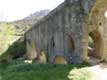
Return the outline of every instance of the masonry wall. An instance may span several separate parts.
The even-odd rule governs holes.
[[[54,58],[58,55],[62,55],[67,61],[67,62],[72,63],[72,62],[77,63],[81,63],[83,60],[83,56],[82,54],[83,50],[81,46],[82,46],[83,29],[82,29],[84,18],[82,10],[83,11],[81,4],[82,3],[76,2],[78,1],[73,1],[73,2],[69,4],[65,2],[66,3],[61,4],[59,7],[54,10],[41,21],[37,24],[31,29],[26,33],[26,41],[30,43],[28,44],[32,47],[31,43],[31,39],[34,39],[36,47],[35,46],[36,52],[39,56],[41,50],[42,50],[49,56],[48,59],[49,62],[53,62]],[[68,40],[71,41],[71,46],[73,46],[73,48],[69,46]],[[29,51],[31,52],[27,54],[31,54],[32,51]],[[33,53],[32,55],[34,55]],[[35,56],[34,57],[35,59]]]
[[[44,60],[46,60],[41,62],[46,62],[55,63],[53,62],[56,56],[61,56],[61,58],[60,60],[67,60],[63,62],[66,63],[64,62],[71,63],[81,63],[84,61],[88,62],[88,37],[90,32],[96,31],[100,30],[100,28],[95,26],[96,22],[95,23],[94,20],[97,21],[95,16],[92,16],[93,9],[92,11],[92,9],[94,5],[95,1],[99,1],[97,0],[67,0],[51,12],[40,21],[36,24],[35,24],[33,28],[32,28],[25,34],[26,42],[28,46],[27,47],[27,51],[28,59],[39,59],[39,57],[43,56],[42,53],[46,54],[47,60],[44,58]],[[99,47],[103,50],[98,52],[101,52],[106,51],[105,49],[101,48],[103,46],[102,44],[101,47]],[[92,26],[90,23],[91,20],[94,24]],[[97,45],[99,42],[94,39]],[[93,17],[94,19],[90,19],[90,17]],[[102,54],[100,54],[100,58],[101,57]],[[98,48],[96,47],[96,49],[100,49]],[[35,46],[33,45],[34,43],[35,45]],[[58,62],[56,60],[54,61]],[[103,32],[102,34],[104,34]],[[96,53],[95,55],[97,55]],[[63,59],[62,57],[63,55]],[[62,61],[61,62],[62,65]],[[60,59],[57,59],[58,60]]]

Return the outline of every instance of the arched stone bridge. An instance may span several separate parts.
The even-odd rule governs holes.
[[[27,47],[27,58],[30,59],[37,59],[42,63],[47,62],[45,61],[52,63],[65,63],[63,64],[72,63],[79,63],[88,62],[90,55],[89,57],[88,44],[88,37],[91,36],[93,40],[94,44],[94,48],[92,56],[93,56],[102,60],[105,60],[107,56],[107,18],[106,14],[107,6],[107,0],[65,0],[65,2],[64,2],[46,16],[36,24],[35,24],[33,28],[32,28],[27,32],[26,32],[25,36]]]

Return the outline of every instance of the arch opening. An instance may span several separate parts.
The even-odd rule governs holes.
[[[70,53],[74,53],[75,45],[74,47],[74,42],[71,35],[69,34],[67,34],[67,44],[68,52]]]
[[[74,43],[72,38],[71,35],[68,34],[67,36],[68,38],[68,42],[67,40],[68,44],[68,48],[72,49],[73,51],[74,49]]]
[[[93,40],[91,36],[89,34],[88,39],[88,56],[92,56],[90,55],[94,54],[95,45]]]
[[[89,34],[90,37],[92,38],[94,46],[93,50],[90,51],[89,47],[88,50],[88,56],[89,58],[93,56],[94,57],[99,58],[99,60],[105,59],[105,55],[107,52],[106,51],[105,44],[103,43],[107,43],[105,41],[106,36],[105,38],[106,31],[106,27],[107,15],[107,7],[106,3],[107,5],[107,0],[95,0],[94,4],[93,5],[90,9],[90,10],[87,23],[88,25],[88,29],[90,33]],[[100,34],[101,32],[101,36]],[[87,53],[86,54],[87,56]]]
[[[88,56],[90,57],[101,58],[101,37],[99,32],[95,30],[95,31],[90,32],[89,35],[88,48]]]
[[[60,55],[56,55],[53,62],[55,64],[67,64],[67,63],[66,59],[62,56]]]
[[[49,47],[49,53],[53,52],[56,45],[55,44],[54,36],[52,36],[50,40]]]

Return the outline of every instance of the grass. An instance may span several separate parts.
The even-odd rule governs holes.
[[[22,61],[12,61],[11,63],[7,64],[0,64],[0,78],[1,78],[0,80],[68,80],[68,79],[67,77],[70,71],[71,70],[75,68],[78,68],[86,66],[84,65],[63,65],[47,64],[37,64],[33,63],[31,64],[25,63]]]

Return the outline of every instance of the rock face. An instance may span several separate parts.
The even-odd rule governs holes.
[[[88,36],[91,36],[94,42],[94,51],[93,56],[99,58],[103,60],[106,59],[107,55],[107,32],[107,25],[106,27],[107,20],[105,16],[104,18],[104,14],[106,10],[107,4],[106,6],[107,2],[106,0],[65,0],[65,2],[60,5],[46,16],[40,21],[36,24],[35,24],[33,28],[31,28],[27,33],[26,31],[25,38],[27,45],[28,43],[27,50],[27,54],[29,54],[31,55],[27,58],[31,59],[33,55],[34,56],[33,59],[37,57],[37,56],[34,55],[40,55],[40,51],[42,50],[45,54],[46,52],[47,60],[48,62],[53,63],[54,63],[55,56],[58,55],[63,56],[67,63],[73,63],[80,64],[78,63],[88,62]],[[32,42],[33,40],[36,47],[32,46]],[[36,52],[33,52],[34,50]],[[32,50],[33,47],[33,51]],[[60,60],[59,58],[58,60]]]

